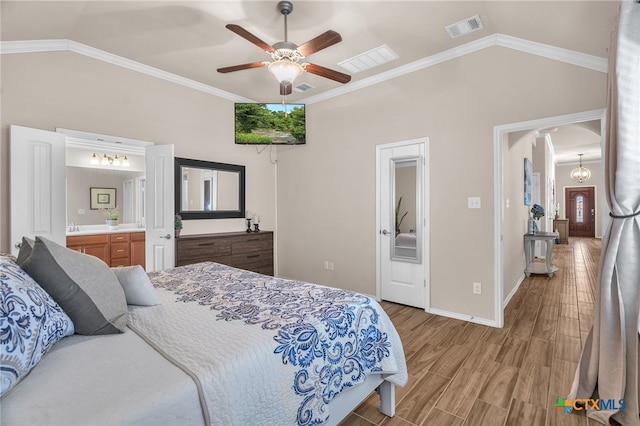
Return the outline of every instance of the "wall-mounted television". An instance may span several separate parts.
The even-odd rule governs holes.
[[[235,103],[234,109],[235,129],[235,144],[266,145],[270,144],[279,145],[294,145],[306,143],[306,116],[304,104],[260,103]]]

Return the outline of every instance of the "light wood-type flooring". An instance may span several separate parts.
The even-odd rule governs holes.
[[[545,275],[533,275],[523,281],[505,310],[505,327],[499,329],[426,313],[422,310],[386,302],[381,302],[402,337],[410,380],[405,388],[396,387],[396,415],[389,419],[378,411],[378,397],[374,394],[343,421],[342,426],[468,425],[472,426],[539,425],[594,426],[600,424],[587,419],[583,411],[566,414],[555,406],[559,396],[566,396],[570,389],[582,348],[592,323],[601,244],[599,239],[570,238],[570,244],[555,245],[552,260],[559,269],[551,279]]]

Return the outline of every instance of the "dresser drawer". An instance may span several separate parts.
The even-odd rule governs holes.
[[[110,242],[113,243],[128,243],[130,240],[130,233],[121,233],[119,234],[110,234]]]
[[[228,255],[232,254],[232,242],[230,238],[197,238],[191,239],[179,238],[177,241],[177,262],[180,266],[185,260],[189,263],[195,263],[203,261],[211,260],[216,257]]]
[[[66,239],[67,246],[90,245],[96,245],[107,244],[109,241],[107,234],[99,234],[95,235],[73,236],[67,236]]]
[[[269,231],[263,231],[259,233],[235,232],[231,233],[192,235],[176,238],[176,266],[181,266],[200,262],[209,261],[220,263],[238,268],[257,272],[267,275],[273,275],[274,271],[273,262],[273,233]]]
[[[112,267],[120,267],[131,266],[130,260],[127,258],[124,258],[120,259],[112,259],[109,266]]]
[[[233,238],[231,252],[234,256],[236,254],[247,253],[266,250],[273,250],[273,241],[272,234],[261,234],[258,233],[254,234],[249,234],[244,238]]]
[[[268,266],[272,266],[273,260],[273,250],[266,250],[264,251],[257,251],[248,253],[236,254],[233,255],[220,257],[213,260],[213,261],[238,268],[250,270],[254,270],[257,268]]]
[[[128,260],[130,251],[130,244],[127,242],[123,243],[112,243],[110,246],[110,255],[112,260],[124,258]]]

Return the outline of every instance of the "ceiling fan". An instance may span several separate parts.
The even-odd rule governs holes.
[[[300,63],[301,60],[314,53],[340,42],[342,38],[337,32],[329,30],[299,46],[287,40],[287,16],[293,11],[293,4],[289,1],[281,1],[277,4],[277,8],[284,17],[284,41],[278,42],[271,46],[240,26],[233,24],[227,24],[226,28],[249,41],[271,55],[272,61],[255,62],[216,69],[221,73],[227,73],[247,69],[265,67],[276,77],[280,84],[280,94],[284,96],[292,93],[292,82],[305,71],[326,78],[345,84],[351,80],[351,76],[322,66],[310,63]]]

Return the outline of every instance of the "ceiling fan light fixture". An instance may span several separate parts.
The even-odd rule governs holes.
[[[288,59],[282,59],[272,62],[268,65],[268,69],[276,78],[280,83],[286,82],[291,83],[299,76],[304,72],[304,68],[296,62],[292,61]]]

